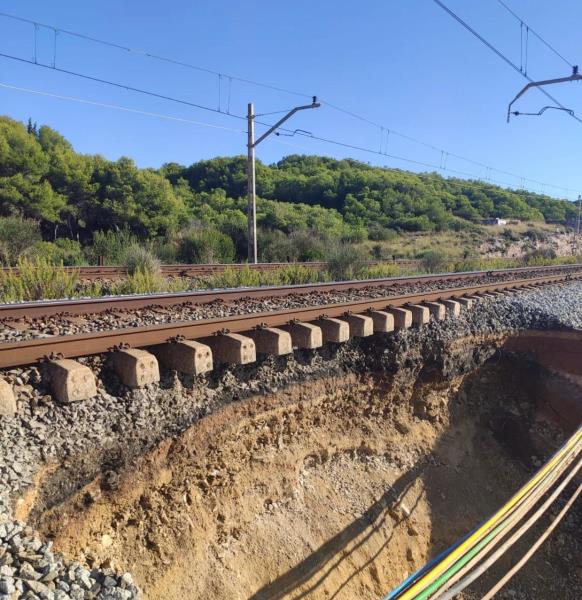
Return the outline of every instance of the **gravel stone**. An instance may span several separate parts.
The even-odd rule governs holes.
[[[40,492],[39,505],[45,500],[56,502],[65,499],[105,470],[111,474],[103,479],[104,485],[114,489],[120,470],[164,439],[175,436],[223,405],[249,396],[281,389],[292,382],[323,375],[366,370],[396,370],[415,360],[429,360],[439,365],[445,375],[451,376],[472,368],[492,355],[494,348],[476,347],[473,354],[461,357],[449,354],[450,343],[459,338],[529,329],[582,329],[582,283],[573,282],[479,302],[457,318],[428,324],[422,328],[352,340],[342,345],[328,345],[315,351],[298,351],[286,356],[265,358],[253,364],[241,366],[220,366],[204,376],[190,377],[163,371],[160,384],[134,390],[126,389],[109,369],[105,356],[94,356],[78,359],[97,375],[98,394],[93,399],[68,405],[57,405],[43,386],[41,371],[37,366],[5,370],[0,376],[13,383],[20,379],[28,394],[19,394],[17,416],[10,418],[0,417],[0,576],[5,582],[24,569],[32,579],[24,581],[24,590],[36,585],[33,595],[60,600],[94,598],[101,600],[131,600],[139,594],[129,574],[118,576],[108,570],[89,572],[81,563],[70,563],[52,550],[52,544],[36,538],[31,530],[13,519],[13,501],[27,490],[40,469],[48,463],[62,464],[57,473],[46,479]],[[155,315],[157,319],[200,318],[232,313],[236,307],[214,302],[212,306],[188,306],[165,313],[144,310],[129,319],[135,324],[144,324]],[[316,297],[311,296],[239,302],[239,312],[256,312],[303,305]],[[366,297],[362,290],[322,295],[318,304]],[[120,318],[113,315],[96,315],[95,327],[105,329],[120,325]],[[386,296],[386,290],[373,290],[373,295]],[[15,330],[0,339],[8,340]],[[68,323],[72,333],[80,332]],[[0,589],[0,597],[9,595]]]
[[[154,306],[131,311],[118,310],[105,313],[87,314],[78,319],[65,314],[18,320],[8,319],[3,320],[4,327],[0,329],[0,341],[10,342],[28,339],[110,330],[168,323],[178,321],[190,321],[295,308],[306,306],[320,306],[343,302],[433,291],[446,288],[453,288],[530,278],[540,276],[538,271],[501,274],[491,273],[473,279],[469,282],[465,279],[449,279],[445,281],[427,281],[420,283],[393,282],[379,287],[369,287],[339,291],[318,291],[305,294],[291,293],[285,296],[276,296],[264,298],[245,298],[234,301],[217,300],[202,304],[193,304],[189,302],[171,307],[158,307]],[[21,373],[17,373],[11,380],[21,386],[26,381]],[[543,274],[561,273],[559,266],[555,269],[549,269]]]

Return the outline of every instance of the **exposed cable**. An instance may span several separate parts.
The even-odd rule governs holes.
[[[537,486],[542,479],[561,462],[564,456],[568,454],[573,447],[577,446],[582,438],[582,426],[525,486],[521,488],[512,498],[465,541],[448,555],[428,573],[423,576],[398,597],[402,600],[410,600],[415,599],[421,595],[423,590],[430,586],[437,580],[452,566],[469,551],[484,542],[498,524],[524,497],[532,488]]]
[[[564,462],[561,463],[558,469],[548,472],[538,486],[531,489],[518,505],[515,506],[502,523],[503,527],[499,529],[499,534],[491,539],[490,543],[482,548],[466,561],[457,568],[456,572],[447,572],[447,577],[443,576],[443,582],[435,596],[442,600],[445,598],[452,598],[456,593],[451,595],[447,594],[443,597],[446,591],[475,567],[484,556],[493,549],[497,543],[501,542],[506,535],[510,533],[515,524],[526,515],[540,498],[547,492],[566,469],[572,461],[576,459],[576,453],[571,456],[565,457]]]
[[[490,600],[527,562],[544,542],[559,524],[582,492],[582,485],[581,483],[571,497],[543,534],[536,541],[522,558],[499,581],[481,600]]]
[[[414,596],[414,600],[428,600],[428,598],[443,600],[447,598],[449,600],[456,596],[467,584],[463,585],[459,584],[455,589],[450,591],[443,597],[440,593],[440,588],[448,583],[451,578],[457,578],[459,574],[471,569],[489,550],[514,524],[516,520],[523,517],[547,491],[565,470],[573,459],[579,454],[580,444],[578,444],[574,457],[569,457],[569,462],[560,464],[558,468],[545,475],[546,483],[538,486],[534,494],[530,493],[519,502],[514,509],[515,513],[508,518],[504,518],[487,536],[467,552],[436,580],[419,594]]]
[[[560,495],[571,480],[578,472],[582,466],[582,460],[579,460],[577,464],[543,504],[538,509],[519,529],[488,558],[482,562],[478,567],[476,565],[482,557],[476,557],[469,563],[465,566],[464,573],[468,572],[468,575],[462,579],[452,588],[446,594],[441,594],[440,589],[436,597],[440,600],[451,600],[478,578],[490,567],[511,547],[532,527]],[[523,508],[518,517],[523,517],[542,496],[538,495]],[[569,462],[562,471],[557,473],[550,485],[570,466]],[[510,532],[507,530],[494,541],[497,543],[502,539],[504,534]],[[571,462],[576,460],[580,449],[578,449],[578,453],[574,455]],[[491,551],[488,548],[486,552]]]
[[[578,472],[582,466],[582,461],[579,461],[576,466],[550,496],[526,522],[495,552],[477,568],[472,571],[467,577],[462,580],[446,594],[441,598],[439,595],[439,600],[450,600],[457,595],[485,572],[531,528],[556,500],[571,480]]]

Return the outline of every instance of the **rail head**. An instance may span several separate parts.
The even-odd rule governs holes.
[[[569,265],[517,268],[488,271],[457,272],[359,280],[278,286],[269,286],[250,288],[236,288],[168,293],[101,297],[92,298],[0,304],[0,318],[13,319],[55,315],[59,314],[80,315],[104,312],[110,310],[131,310],[153,306],[176,306],[187,303],[202,304],[217,300],[234,301],[249,298],[262,298],[321,292],[347,291],[347,290],[423,283],[467,280],[483,277],[503,278],[504,276],[527,272],[542,273],[553,271],[573,274],[582,270],[582,264]]]
[[[465,295],[517,289],[534,284],[548,284],[566,281],[566,275],[549,276],[437,290],[430,292],[418,293],[324,305],[310,306],[298,309],[287,309],[262,313],[255,313],[192,321],[175,322],[154,326],[136,327],[64,336],[57,336],[0,344],[0,369],[35,363],[53,355],[61,355],[66,358],[70,358],[110,352],[123,343],[135,348],[147,347],[175,339],[180,336],[186,339],[204,338],[225,329],[235,333],[251,330],[257,326],[279,327],[294,321],[312,321],[324,316],[331,317],[343,317],[347,312],[363,313],[370,309],[378,310],[401,307],[411,304],[449,299]]]

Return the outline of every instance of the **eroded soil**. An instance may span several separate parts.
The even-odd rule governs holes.
[[[446,380],[431,368],[416,372],[403,368],[394,375],[347,375],[296,384],[283,391],[234,403],[203,419],[174,440],[165,441],[124,473],[105,473],[66,501],[37,515],[35,525],[69,556],[80,557],[97,566],[110,564],[132,573],[148,599],[346,599],[376,599],[490,514],[528,478],[533,462],[560,442],[560,433],[536,403],[536,373],[527,365],[494,359],[475,373]],[[517,598],[576,599],[582,597],[582,565],[576,535],[580,514],[574,513],[510,587]],[[511,446],[502,426],[508,414],[518,415],[526,424],[520,444]],[[494,574],[475,588],[485,590],[495,579]]]

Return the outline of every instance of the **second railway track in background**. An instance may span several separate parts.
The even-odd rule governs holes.
[[[245,263],[218,264],[169,264],[161,265],[161,274],[166,277],[206,277],[220,274],[227,270],[242,271],[248,269],[252,271],[265,272],[276,271],[285,267],[294,266],[301,266],[317,271],[321,271],[327,268],[327,261],[312,261],[310,262],[282,262],[249,264]],[[67,266],[63,269],[68,273],[78,272],[81,280],[115,280],[127,277],[128,273],[127,268],[123,266]],[[392,261],[371,261],[368,265],[388,264],[403,268],[416,268],[421,264],[422,260],[410,259],[397,259]],[[1,267],[0,272],[18,274],[18,267]]]
[[[337,292],[370,288],[393,287],[426,283],[444,285],[454,281],[461,282],[485,278],[498,282],[530,274],[532,277],[549,273],[570,276],[582,272],[582,264],[571,265],[515,268],[499,270],[445,273],[350,281],[306,284],[283,286],[268,286],[253,288],[239,288],[123,296],[108,296],[97,298],[28,302],[9,304],[0,304],[0,319],[16,319],[40,317],[63,314],[72,315],[84,315],[110,311],[122,311],[137,310],[149,307],[171,307],[187,303],[199,305],[215,301],[230,302],[248,298],[267,298],[323,292]],[[391,290],[391,293],[398,294],[398,290]]]

